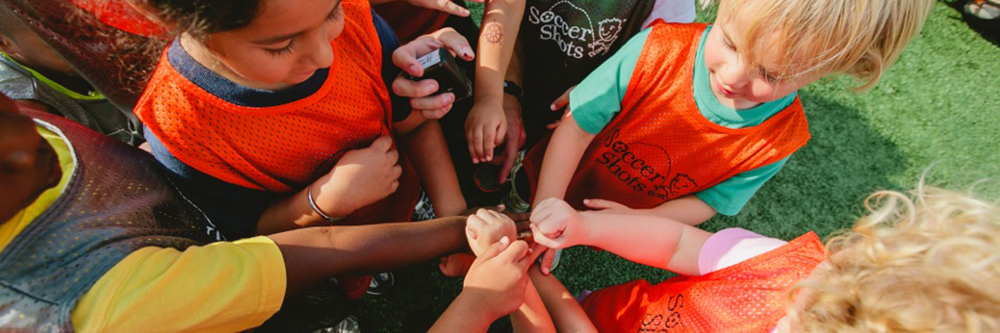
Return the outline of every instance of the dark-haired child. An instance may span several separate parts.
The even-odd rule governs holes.
[[[410,220],[422,183],[438,215],[454,215],[466,209],[437,122],[425,120],[419,112],[410,112],[406,99],[392,98],[387,88],[396,76],[391,56],[398,45],[391,31],[363,0],[244,1],[195,1],[135,0],[136,7],[175,27],[178,38],[169,46],[136,109],[157,159],[177,177],[179,186],[212,217],[227,236],[238,237],[269,233],[322,223],[349,224]],[[407,58],[404,67],[417,66],[415,56],[445,45],[469,60],[473,55],[466,42],[453,31],[445,30],[420,38],[395,51],[397,65]],[[401,140],[402,152],[395,151],[397,140]]]

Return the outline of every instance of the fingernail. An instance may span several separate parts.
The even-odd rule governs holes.
[[[500,243],[504,245],[508,245],[510,242],[509,238],[506,235],[499,240]]]
[[[582,201],[586,204],[590,202],[590,199],[585,199]]]
[[[463,47],[461,51],[462,55],[466,58],[472,58],[473,56],[473,50],[472,52],[471,48],[465,47]]]
[[[420,66],[416,64],[412,64],[411,66],[410,64],[409,71],[410,73],[416,75],[415,73],[417,73],[421,68]]]
[[[496,206],[497,210],[500,211],[504,210],[505,209],[505,205],[504,204],[500,204]]]
[[[550,107],[550,108],[552,111],[556,111],[557,109],[557,108],[555,104],[551,104]]]

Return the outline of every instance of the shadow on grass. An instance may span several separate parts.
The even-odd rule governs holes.
[[[869,128],[856,110],[803,90],[800,96],[809,117],[812,138],[748,204],[739,215],[732,217],[717,217],[702,226],[711,231],[729,227],[740,227],[776,238],[791,239],[811,230],[824,237],[835,230],[848,227],[863,213],[862,200],[875,190],[894,188],[888,177],[903,170],[905,166],[904,157],[892,143]],[[390,295],[366,298],[360,313],[365,331],[404,331],[404,320],[422,320],[428,324],[441,314],[461,289],[461,280],[442,277],[433,263],[397,272],[397,287]],[[628,262],[610,253],[579,247],[565,251],[564,259],[556,274],[572,292],[596,289],[641,278],[657,282],[673,275],[665,271]],[[490,332],[505,332],[510,330],[509,321],[501,320],[494,324]],[[408,327],[422,331],[425,327]]]

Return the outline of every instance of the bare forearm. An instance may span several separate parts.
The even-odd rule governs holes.
[[[499,101],[503,94],[503,82],[507,73],[513,52],[525,6],[524,0],[496,0],[488,2],[484,11],[483,22],[479,40],[478,49],[475,89],[475,97],[477,102],[490,100]]]
[[[439,318],[428,332],[486,332],[491,324],[497,318],[491,318],[482,314],[481,304],[475,299],[463,293],[456,298]]]
[[[684,275],[699,275],[698,258],[702,246],[711,233],[683,223],[658,216],[612,214],[596,212],[582,212],[581,214],[590,225],[590,234],[585,244],[596,246],[635,262],[672,271]]]
[[[316,227],[293,230],[268,236],[279,246],[285,263],[289,294],[293,294],[332,276],[349,273],[363,273],[389,270],[429,261],[455,251],[465,248],[465,217],[448,217],[429,221],[349,226]]]
[[[715,216],[716,212],[712,207],[694,195],[690,195],[668,201],[654,208],[647,210],[651,214],[663,217],[694,226],[698,225]]]
[[[526,286],[524,302],[515,312],[511,313],[511,323],[515,332],[556,332],[555,326],[539,293],[530,281]]]
[[[546,307],[558,332],[597,332],[589,318],[573,296],[557,279],[554,275],[543,275],[536,265],[528,271],[532,282]]]
[[[315,225],[324,221],[321,216],[314,212],[308,204],[307,193],[306,188],[273,204],[265,210],[258,221],[256,230],[258,234],[265,235],[273,234],[279,232]],[[315,182],[323,184],[330,178],[329,173]],[[347,214],[340,215],[337,213],[336,217],[341,217]]]
[[[566,116],[553,134],[546,151],[543,164],[541,168],[537,190],[532,199],[533,206],[548,198],[564,198],[566,190],[584,152],[595,136],[584,131],[571,116]]]
[[[456,173],[443,134],[440,124],[434,120],[429,120],[405,135],[402,145],[417,172],[420,176],[423,185],[435,207],[435,211],[438,216],[450,216],[457,215],[466,210],[466,202],[461,192]]]

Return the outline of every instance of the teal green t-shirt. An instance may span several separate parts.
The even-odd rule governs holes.
[[[647,29],[634,36],[615,54],[595,70],[571,92],[569,104],[574,119],[584,131],[593,134],[599,133],[621,110],[621,103],[627,90],[632,75],[651,29]],[[702,34],[696,56],[693,85],[695,102],[701,114],[709,120],[719,125],[731,128],[740,128],[758,125],[791,105],[796,97],[794,93],[777,100],[761,104],[753,108],[739,111],[722,105],[711,91],[708,79],[709,74],[704,59],[704,44],[711,25]],[[738,174],[712,187],[694,194],[722,215],[736,215],[763,184],[777,173],[787,161],[787,157],[780,161]]]

